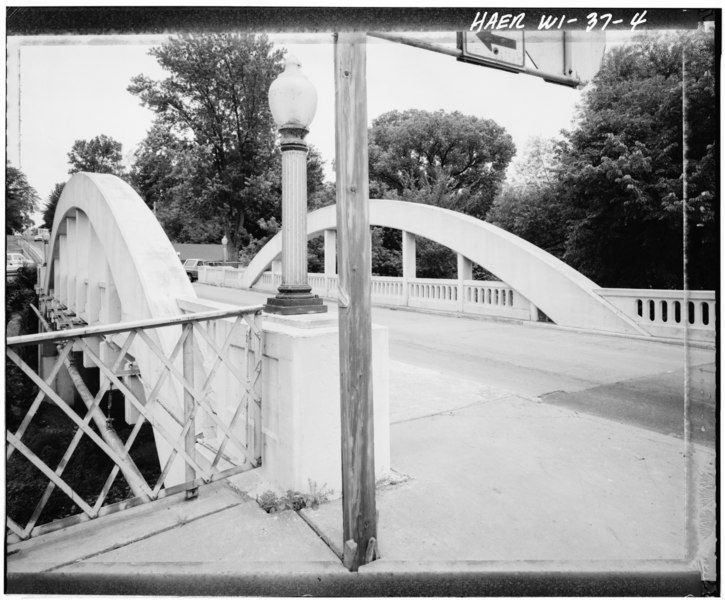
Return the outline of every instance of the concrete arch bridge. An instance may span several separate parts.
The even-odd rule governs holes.
[[[262,440],[262,339],[261,306],[233,307],[199,300],[171,244],[149,208],[128,184],[113,175],[78,173],[67,182],[56,209],[53,227],[37,286],[41,332],[8,338],[6,354],[17,376],[34,387],[33,397],[16,399],[15,410],[23,412],[7,426],[7,455],[10,468],[30,469],[45,482],[44,492],[33,507],[9,499],[8,540],[11,545],[35,536],[179,492],[193,498],[202,485],[260,467],[263,452],[267,457],[267,479],[279,485],[293,487],[285,473],[284,452],[276,452],[276,440],[286,439],[273,425],[267,425],[268,441]],[[104,484],[92,492],[80,492],[68,469],[84,439],[92,441],[111,462]],[[50,413],[73,438],[58,464],[44,461],[42,449],[33,444]],[[144,435],[143,426],[151,427],[159,468],[142,471],[140,465],[149,458],[138,454],[136,440]],[[52,509],[54,492],[72,500],[72,515],[59,520]],[[118,480],[124,480],[132,496],[114,504],[108,499]],[[271,392],[266,406],[274,407],[275,395]]]
[[[41,332],[7,338],[6,353],[12,367],[37,390],[18,407],[24,411],[7,429],[7,464],[21,458],[47,480],[43,494],[30,512],[8,510],[8,540],[11,545],[49,531],[180,492],[193,497],[204,484],[255,469],[275,488],[305,491],[311,480],[339,490],[340,453],[331,450],[340,443],[338,343],[335,317],[324,317],[303,326],[287,316],[261,315],[261,306],[234,307],[198,298],[167,236],[141,198],[123,181],[112,175],[78,173],[66,185],[58,205],[38,284]],[[714,336],[714,295],[690,293],[688,310],[684,310],[680,296],[654,296],[651,290],[605,290],[538,248],[489,224],[438,207],[376,199],[370,202],[371,224],[403,230],[404,278],[373,278],[373,298],[403,298],[411,305],[447,310],[451,307],[531,319],[532,305],[562,326],[636,336],[675,335],[687,321],[695,331]],[[390,469],[387,329],[373,326],[375,389],[375,473],[382,478]],[[90,439],[113,462],[104,485],[93,498],[79,493],[64,473],[83,437]],[[199,278],[244,287],[275,284],[276,273],[266,271],[281,254],[281,237],[272,238],[246,269],[206,269]],[[415,236],[424,236],[458,252],[459,277],[450,283],[415,278]],[[46,464],[30,442],[48,405],[66,417],[73,437],[58,464]],[[329,206],[309,214],[307,235],[325,234],[325,274],[312,277],[312,286],[330,293],[335,285],[335,206]],[[159,461],[158,472],[148,474],[139,469],[134,445],[144,425],[151,426]],[[57,521],[46,515],[49,499],[58,491],[74,502],[76,514]],[[114,504],[107,499],[119,474],[127,483],[133,497]],[[471,281],[472,262],[477,262],[500,278],[501,282]]]
[[[373,277],[371,294],[374,302],[467,313],[482,314],[524,320],[537,320],[539,310],[560,326],[592,331],[641,336],[680,337],[687,318],[691,337],[714,342],[714,292],[690,292],[688,312],[683,309],[683,293],[676,291],[605,289],[550,254],[528,242],[491,224],[460,213],[433,206],[392,200],[370,200],[370,224],[402,230],[403,278]],[[231,273],[209,267],[201,280],[209,283],[274,291],[281,280],[275,266],[281,254],[281,236],[277,235],[262,249],[244,272]],[[325,273],[308,275],[314,292],[326,297],[335,297],[336,289],[335,257],[336,223],[335,205],[309,213],[307,224],[308,239],[324,233],[325,247]],[[417,279],[415,268],[415,236],[428,238],[455,251],[458,257],[458,280]],[[474,261],[499,278],[500,282],[472,281],[472,265]]]
[[[203,494],[204,485],[254,470],[267,490],[312,492],[310,481],[340,492],[341,479],[340,424],[337,332],[330,318],[305,327],[273,314],[262,319],[261,305],[240,307],[199,299],[173,247],[152,212],[128,184],[113,175],[78,173],[67,182],[57,206],[51,235],[38,276],[38,315],[41,332],[6,338],[6,358],[24,396],[13,398],[6,434],[8,467],[44,483],[40,498],[8,497],[7,541],[13,552],[29,547],[35,537],[181,492],[190,498]],[[375,381],[375,476],[384,478],[390,470],[387,378]],[[77,449],[91,442],[111,461],[96,490],[88,490],[69,467],[77,457]],[[45,434],[49,417],[71,441],[57,444],[63,454],[59,462],[46,457],[38,433]],[[387,370],[387,331],[377,327],[373,333],[378,374]],[[147,467],[149,456],[138,454],[137,441],[150,430],[159,465]],[[59,494],[72,502],[71,516],[59,516],[52,500]],[[111,501],[119,479],[127,488],[121,501]]]

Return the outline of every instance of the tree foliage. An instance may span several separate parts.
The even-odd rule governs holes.
[[[714,289],[718,274],[712,263],[718,253],[718,234],[715,215],[717,168],[717,112],[714,70],[714,40],[711,33],[701,31],[640,36],[634,43],[613,48],[583,98],[576,124],[561,143],[550,146],[551,165],[543,177],[532,162],[524,163],[527,177],[506,186],[489,214],[492,221],[554,253],[602,286],[679,288],[683,286],[682,169],[682,59],[684,50],[686,73],[688,189],[688,237],[689,287]]]
[[[30,186],[24,173],[7,162],[6,166],[5,189],[5,212],[6,234],[10,234],[23,231],[33,223],[32,216],[37,207],[39,199],[38,195],[34,188]]]
[[[58,202],[66,184],[64,183],[56,183],[47,200],[43,210],[43,219],[42,226],[49,229],[52,229],[55,214]]]
[[[493,121],[462,114],[458,112],[409,110],[388,112],[375,119],[369,132],[370,197],[381,197],[434,205],[484,219],[505,177],[506,169],[515,152],[515,146],[506,131]],[[372,246],[373,272],[380,275],[399,275],[401,271],[400,235],[381,228],[373,231]],[[417,244],[418,270],[421,277],[455,277],[456,255],[444,247],[421,238]]]
[[[265,35],[224,34],[182,35],[150,51],[169,75],[160,82],[141,75],[134,78],[128,89],[158,116],[137,158],[134,180],[148,202],[159,201],[177,218],[207,221],[208,235],[217,238],[226,233],[231,248],[235,249],[265,235],[264,227],[277,210],[279,175],[274,170],[279,152],[275,144],[275,128],[267,103],[267,91],[272,81],[282,70],[282,52],[274,50]]]
[[[73,174],[79,172],[108,173],[124,177],[124,168],[122,162],[122,144],[111,137],[102,134],[89,140],[76,140],[68,154],[70,168],[69,173]]]
[[[377,186],[387,189],[403,200],[432,204],[465,213],[480,218],[484,218],[505,176],[506,169],[515,152],[515,145],[504,129],[493,121],[455,112],[412,110],[402,112],[395,110],[384,114],[374,120],[369,133],[369,166],[372,190]]]
[[[642,37],[637,43],[612,50],[586,96],[577,128],[570,134],[562,156],[561,192],[566,194],[574,213],[567,239],[565,257],[570,264],[602,285],[616,287],[682,287],[682,221],[682,58],[684,50],[687,75],[688,216],[691,232],[688,249],[693,265],[691,285],[713,287],[717,277],[710,260],[716,256],[714,206],[716,192],[712,159],[717,141],[715,81],[713,69],[714,38],[704,31],[674,35]]]
[[[126,173],[123,165],[122,144],[109,136],[102,134],[88,140],[76,140],[68,154],[69,174],[74,174],[80,172],[107,173],[126,178]],[[65,186],[65,182],[55,184],[55,185],[44,205],[42,212],[43,218],[42,226],[50,229],[52,226],[58,202]]]
[[[535,137],[530,140],[522,155],[515,160],[510,174],[500,193],[496,198],[487,216],[488,221],[511,232],[560,258],[564,255],[566,239],[568,210],[566,204],[560,201],[557,188],[559,169],[559,145],[556,141]]]

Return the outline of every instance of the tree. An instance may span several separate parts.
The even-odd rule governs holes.
[[[560,258],[563,257],[566,242],[568,207],[559,191],[559,145],[557,141],[535,137],[530,140],[523,154],[514,163],[511,173],[488,213],[486,220],[528,241]]]
[[[488,219],[556,255],[601,285],[613,287],[652,287],[679,288],[683,286],[682,171],[682,56],[685,51],[687,72],[688,188],[688,286],[713,289],[717,284],[718,270],[711,267],[719,253],[715,201],[717,190],[717,111],[714,75],[714,40],[712,34],[701,32],[642,36],[632,44],[613,48],[583,98],[575,126],[560,142],[534,145],[516,166],[512,177],[495,201]]]
[[[461,114],[456,112],[409,110],[403,112],[391,111],[375,119],[369,132],[370,197],[388,198],[434,205],[464,213],[483,219],[492,203],[504,178],[508,164],[515,152],[515,147],[509,135],[494,121]],[[373,272],[380,275],[395,275],[401,272],[400,235],[383,229],[374,231],[372,240]],[[421,238],[418,242],[418,272],[423,277],[455,277],[456,262],[455,255],[448,249]]]
[[[56,208],[61,195],[65,187],[65,183],[57,183],[50,194],[43,210],[43,221],[42,226],[49,229],[52,229]]]
[[[128,89],[157,114],[157,128],[167,136],[171,136],[182,150],[188,177],[183,180],[184,190],[179,189],[178,169],[163,170],[164,174],[177,178],[170,190],[162,180],[151,178],[158,184],[155,194],[173,191],[178,195],[173,200],[178,203],[189,202],[195,209],[195,214],[210,217],[220,222],[228,239],[231,252],[265,235],[263,226],[273,215],[278,198],[275,192],[279,176],[271,171],[278,153],[275,127],[266,101],[269,86],[282,69],[283,52],[275,51],[265,35],[226,34],[182,35],[150,51],[169,75],[165,80],[155,81],[141,75],[134,77]]]
[[[68,173],[73,174],[79,172],[108,173],[120,176],[124,176],[124,169],[122,163],[122,144],[108,136],[101,134],[88,141],[84,140],[76,140],[68,154],[69,163],[71,167]]]
[[[23,172],[7,163],[6,167],[5,196],[5,208],[6,234],[11,234],[23,231],[32,224],[32,213],[36,210],[39,199],[38,195],[34,188],[30,186]]]
[[[515,152],[515,147],[510,136],[494,121],[461,114],[456,112],[409,110],[403,112],[391,111],[375,119],[369,132],[369,159],[371,186],[382,186],[404,200],[433,204],[468,214],[478,218],[484,218],[505,176],[506,169]]]
[[[145,138],[134,151],[133,163],[129,173],[131,185],[138,191],[148,206],[152,208],[158,203],[162,203],[167,192],[183,182],[183,178],[190,176],[189,170],[194,157],[191,153],[192,145],[182,140],[178,140],[170,130],[167,124],[157,119],[152,125]]]
[[[569,134],[561,156],[560,194],[564,195],[571,208],[564,259],[603,286],[680,288],[682,284],[682,56],[685,51],[687,74],[688,181],[689,185],[688,217],[691,234],[689,238],[690,286],[714,288],[719,275],[711,263],[718,255],[718,232],[715,218],[717,118],[714,67],[714,38],[711,33],[696,32],[641,37],[636,43],[615,48],[607,54],[603,66],[585,96],[576,128]]]
[[[180,139],[171,132],[168,124],[157,119],[134,155],[134,163],[130,172],[131,184],[154,212],[169,238],[177,242],[188,243],[204,243],[217,242],[224,236],[224,225],[220,214],[210,213],[198,190],[205,185],[204,172],[197,167],[206,160],[205,149],[192,141]]]

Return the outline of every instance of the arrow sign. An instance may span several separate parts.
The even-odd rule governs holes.
[[[515,51],[517,47],[517,41],[514,39],[493,34],[488,31],[482,31],[475,34],[487,49],[497,55],[497,50],[493,50],[493,45],[497,45],[497,46],[511,49]]]
[[[493,32],[488,30],[477,32],[464,32],[459,37],[459,46],[465,59],[475,63],[478,59],[496,63],[506,67],[523,68],[525,63],[525,52],[524,31]]]

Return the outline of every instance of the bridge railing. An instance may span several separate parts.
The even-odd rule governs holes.
[[[411,307],[469,314],[478,314],[527,321],[538,321],[538,310],[530,301],[503,282],[447,279],[432,279],[371,276],[371,299],[374,304]],[[716,324],[715,319],[716,299],[714,291],[689,291],[686,310],[682,290],[664,290],[609,288],[598,288],[596,293],[656,338],[681,339],[686,325],[690,340],[709,343],[715,341]],[[243,269],[238,270],[238,275],[223,274],[222,269],[212,267],[200,268],[200,282],[241,288]],[[328,299],[337,298],[337,276],[310,272],[308,279],[314,293]],[[255,289],[274,292],[281,283],[281,274],[266,271],[255,285]]]
[[[17,243],[21,248],[25,256],[29,258],[37,264],[42,264],[44,260],[43,254],[43,250],[37,247],[27,239],[21,236],[17,236]]]
[[[406,279],[398,277],[371,276],[371,299],[374,304],[398,306],[496,316],[520,320],[536,320],[538,315],[528,300],[503,282],[447,279],[426,279],[422,278]],[[206,266],[199,269],[199,282],[214,285],[241,288],[244,269],[234,270]],[[337,299],[337,275],[328,275],[321,273],[308,273],[308,281],[313,293],[328,299]],[[281,273],[263,272],[254,289],[274,292],[282,282]]]
[[[626,289],[622,288],[600,288],[597,293],[611,303],[650,333],[659,337],[682,338],[686,326],[690,338],[694,340],[714,342],[716,331],[715,315],[716,303],[715,291],[688,291],[686,303],[683,290]]]
[[[88,326],[8,338],[6,344],[6,370],[17,393],[7,407],[7,520],[9,544],[179,492],[196,495],[198,486],[260,466],[261,450],[261,333],[258,317],[261,306],[106,325]],[[134,354],[151,353],[159,363],[156,373],[141,373]],[[96,478],[98,489],[88,487],[89,455],[104,466]],[[157,341],[161,331],[175,339],[172,351],[167,355]],[[69,326],[62,309],[46,313],[56,326]],[[122,394],[122,418],[112,404]],[[219,398],[219,387],[228,393]],[[169,396],[168,389],[179,391]]]

